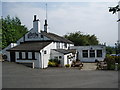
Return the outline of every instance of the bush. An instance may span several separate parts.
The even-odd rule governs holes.
[[[58,65],[54,62],[49,61],[48,64],[49,67],[56,67]]]
[[[51,67],[55,67],[59,66],[60,62],[60,60],[56,59],[50,59],[48,63],[48,66]]]
[[[120,56],[114,56],[116,63],[120,64]]]
[[[118,64],[118,70],[120,70],[120,64]]]
[[[104,61],[106,61],[107,65],[107,69],[110,70],[111,70],[115,69],[115,65],[116,61],[115,60],[115,56],[109,56],[105,58]]]
[[[70,65],[68,64],[66,64],[65,67],[70,67]]]

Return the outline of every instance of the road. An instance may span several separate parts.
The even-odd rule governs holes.
[[[76,68],[56,68],[38,69],[33,69],[29,67],[27,67],[21,64],[18,64],[9,62],[5,62],[2,64],[3,70],[2,68],[3,72],[3,88],[118,88],[118,72],[116,71],[100,71],[102,70],[96,71],[98,70],[90,71],[92,70],[86,71],[82,71]]]

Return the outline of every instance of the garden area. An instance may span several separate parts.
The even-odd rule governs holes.
[[[108,70],[120,70],[120,56],[106,56],[106,57],[103,62],[97,62],[97,69]]]

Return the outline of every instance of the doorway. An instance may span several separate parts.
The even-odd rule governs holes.
[[[15,62],[15,52],[10,52],[10,60],[11,62]]]

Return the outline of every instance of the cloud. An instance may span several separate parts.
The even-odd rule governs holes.
[[[90,2],[92,3],[86,2],[87,3],[81,2],[77,3],[48,3],[48,17],[49,31],[52,32],[56,33],[60,35],[64,35],[67,33],[71,32],[80,31],[86,34],[86,33],[90,34],[94,34],[97,36],[101,43],[103,43],[105,42],[110,45],[114,45],[114,44],[117,40],[118,36],[117,21],[116,23],[117,17],[117,15],[112,15],[112,14],[108,12],[108,7],[113,6],[114,6],[118,3],[113,3],[108,2],[104,3]],[[22,23],[26,25],[29,29],[32,28],[32,23],[34,13],[35,14],[37,14],[41,21],[41,28],[43,29],[44,22],[45,16],[45,4],[43,3],[4,3],[4,16],[8,14],[12,16],[17,16],[21,19]]]

